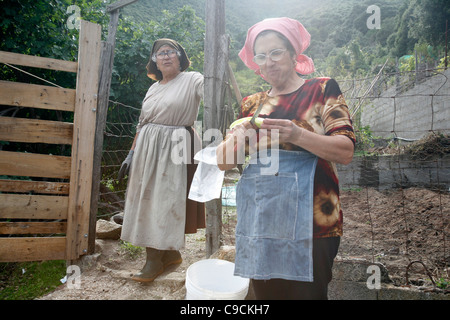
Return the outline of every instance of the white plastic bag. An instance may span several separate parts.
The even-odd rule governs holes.
[[[216,151],[217,147],[206,147],[197,153],[194,157],[199,163],[195,172],[188,197],[190,199],[199,202],[206,202],[211,200],[220,198],[224,177],[225,172],[220,170],[217,165]]]

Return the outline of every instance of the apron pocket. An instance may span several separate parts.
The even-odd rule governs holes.
[[[298,177],[296,172],[287,172],[274,175],[243,175],[240,180],[237,186],[237,196],[238,222],[236,229],[236,234],[249,237],[261,238],[284,239],[289,239],[294,240],[296,228],[299,198]]]

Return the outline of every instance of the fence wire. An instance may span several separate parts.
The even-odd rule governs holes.
[[[109,106],[104,135],[104,141],[102,157],[99,209],[99,217],[106,218],[123,212],[124,206],[127,183],[126,179],[118,181],[118,172],[132,145],[140,112],[140,109],[114,101],[109,101]]]
[[[344,234],[338,256],[342,258],[359,258],[384,264],[394,282],[400,285],[410,284],[439,286],[449,280],[450,246],[448,241],[450,208],[450,173],[449,104],[450,98],[449,71],[433,69],[410,72],[381,73],[364,79],[337,79],[352,113],[358,144],[353,163],[346,167],[338,166],[341,189],[341,198],[344,215]],[[110,101],[110,110],[117,110],[121,118],[111,119],[109,114],[105,131],[99,216],[106,218],[123,211],[126,181],[118,182],[117,176],[120,165],[127,155],[133,140],[140,109]],[[235,204],[231,196],[223,197],[223,227],[222,244],[234,246],[234,227],[236,223]],[[238,170],[227,173],[224,186],[232,189],[239,178]],[[408,110],[416,117],[407,118]],[[386,120],[377,121],[381,117]]]
[[[448,104],[450,98],[449,71],[428,69],[409,72],[384,73],[378,78],[339,81],[352,113],[358,142],[357,155],[352,164],[346,168],[339,167],[344,215],[344,237],[340,255],[347,257],[361,257],[371,261],[384,263],[393,281],[400,285],[416,284],[422,286],[430,285],[444,287],[448,283],[450,258],[448,238],[449,234],[450,151],[449,126],[450,111]],[[361,106],[361,110],[354,112],[357,106]]]

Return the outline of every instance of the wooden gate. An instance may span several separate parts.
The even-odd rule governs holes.
[[[73,123],[10,117],[0,117],[0,141],[72,145],[71,157],[56,155],[4,151],[0,151],[0,176],[7,176],[7,179],[0,179],[0,262],[38,261],[43,260],[75,260],[87,252],[88,244],[90,208],[98,85],[101,44],[101,26],[82,20],[80,30],[78,62],[72,62],[5,52],[0,52],[0,62],[10,64],[77,73],[76,89],[70,89],[5,81],[0,81],[0,105],[67,111],[75,113]]]

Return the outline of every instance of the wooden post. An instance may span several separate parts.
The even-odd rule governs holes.
[[[235,96],[237,100],[239,105],[240,105],[243,99],[240,91],[235,77],[232,69],[230,65],[231,64],[228,64],[229,72],[229,77],[235,93]]]
[[[225,32],[225,0],[216,0],[212,1],[206,1],[206,27],[205,42],[204,85],[205,89],[204,100],[204,130],[214,129],[218,129],[221,122],[220,116],[222,112],[224,98],[225,82],[228,71],[228,53],[229,39]],[[220,248],[221,243],[222,225],[222,210],[221,199],[216,199],[206,203],[206,252],[207,258]],[[206,146],[215,141],[203,141]]]
[[[116,38],[116,34],[119,17],[119,10],[125,6],[138,1],[136,0],[122,0],[108,6],[106,11],[110,13],[110,20],[108,28],[108,34],[107,41],[102,43],[102,47],[100,67],[97,116],[96,123],[93,172],[92,187],[92,195],[90,208],[89,235],[88,255],[95,252],[96,221],[97,219],[98,203],[100,191],[101,171],[101,162],[103,150],[103,144],[110,90],[112,72],[114,60],[114,53]]]
[[[224,0],[217,0],[213,1],[206,1],[206,19],[205,42],[204,74],[205,80],[204,86],[205,88],[204,105],[204,128],[205,130],[218,128],[219,120],[218,122],[217,115],[218,109],[216,104],[217,98],[217,90],[221,85],[217,78],[219,65],[217,65],[220,40],[221,35],[225,34],[224,4]]]
[[[81,21],[78,60],[78,68],[73,133],[72,154],[70,180],[70,193],[69,197],[67,223],[66,260],[76,260],[79,256],[87,253],[92,183],[93,157],[93,147],[94,143],[98,93],[98,82],[101,45],[101,26],[87,21]]]

